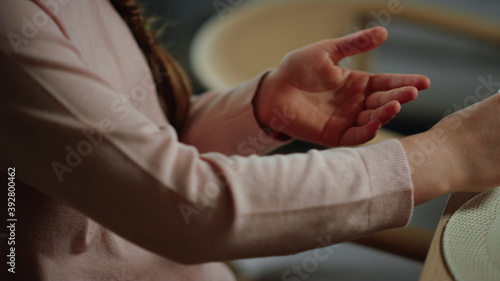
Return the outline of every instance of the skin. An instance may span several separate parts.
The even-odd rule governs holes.
[[[459,111],[443,119],[427,132],[401,139],[401,143],[409,157],[409,162],[412,169],[412,178],[414,186],[414,196],[415,204],[419,204],[433,199],[444,194],[458,192],[478,192],[485,191],[500,185],[500,123],[498,118],[500,111],[500,94],[496,94],[474,105]],[[424,153],[423,161],[415,161],[411,156],[423,151],[422,144],[425,140],[435,146],[431,153]]]
[[[411,74],[375,74],[342,68],[338,64],[342,59],[371,50],[381,45],[388,37],[387,29],[380,27],[375,27],[340,38],[321,41],[288,54],[277,68],[271,71],[264,79],[253,101],[257,119],[263,128],[272,128],[272,121],[276,110],[293,117],[290,121],[280,132],[293,138],[332,147],[362,144],[374,138],[381,126],[392,120],[401,109],[401,105],[417,98],[419,90],[427,89],[431,84],[426,76]],[[425,133],[400,139],[410,162],[414,187],[414,200],[416,205],[423,203],[448,193],[464,191],[473,192],[483,191],[500,184],[500,150],[497,145],[500,141],[500,122],[497,122],[500,109],[500,95],[495,95],[486,100],[449,116]]]
[[[285,57],[278,68],[270,72],[263,81],[254,101],[257,118],[262,126],[269,127],[274,116],[273,109],[294,116],[290,125],[285,127],[282,133],[294,138],[326,146],[338,146],[362,144],[374,138],[380,127],[391,120],[401,110],[401,104],[414,100],[418,94],[418,90],[428,89],[430,83],[429,79],[422,75],[376,74],[346,69],[339,66],[338,62],[347,57],[372,50],[382,44],[387,38],[388,34],[386,28],[378,27],[355,33],[342,38],[325,40],[290,53]]]

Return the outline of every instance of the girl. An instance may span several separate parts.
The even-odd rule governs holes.
[[[258,157],[294,138],[330,146],[356,145],[372,139],[380,127],[394,117],[401,104],[416,99],[417,91],[429,87],[428,78],[418,75],[371,74],[341,68],[337,64],[341,59],[376,48],[388,37],[385,28],[374,28],[341,38],[322,41],[289,54],[277,69],[266,72],[245,84],[224,92],[213,91],[198,98],[189,98],[189,88],[179,67],[158,45],[136,2],[132,0],[8,0],[0,3],[0,71],[1,169],[5,177],[15,171],[15,204],[15,244],[13,248],[15,273],[9,272],[9,280],[233,280],[232,274],[217,261],[252,257],[290,254],[317,247],[317,238],[328,237],[328,243],[337,243],[383,229],[407,225],[413,206],[450,192],[484,190],[499,184],[500,150],[500,125],[496,122],[500,99],[498,95],[447,118],[426,133],[362,148],[344,148],[282,156]]]

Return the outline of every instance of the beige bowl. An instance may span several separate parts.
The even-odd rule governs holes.
[[[191,50],[191,57],[192,65],[196,75],[208,89],[231,87],[248,80],[265,70],[277,66],[284,55],[291,51],[326,38],[338,37],[364,28],[359,22],[360,17],[359,4],[353,4],[346,1],[310,0],[305,1],[290,0],[286,1],[274,1],[250,3],[232,12],[227,13],[222,17],[216,15],[201,28],[195,37]],[[365,6],[364,10],[368,12],[370,7]]]

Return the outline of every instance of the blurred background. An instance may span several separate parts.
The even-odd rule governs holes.
[[[374,72],[420,73],[429,76],[433,86],[421,94],[416,102],[403,106],[402,112],[386,128],[401,134],[412,134],[424,131],[446,115],[497,91],[500,87],[500,29],[496,29],[500,23],[500,0],[426,0],[336,1],[341,7],[347,3],[358,8],[366,7],[363,20],[384,19],[381,10],[370,10],[367,2],[376,2],[381,7],[398,4],[405,8],[386,23],[390,34],[389,40],[369,58],[369,65],[363,65]],[[307,252],[291,256],[246,260],[236,262],[240,269],[259,280],[418,280],[423,263],[346,242],[335,248],[333,253],[314,270],[304,275],[288,279],[283,278],[283,273],[296,265],[301,266],[313,253]],[[207,82],[193,60],[193,44],[201,44],[194,40],[203,26],[232,24],[231,17],[236,17],[251,6],[276,1],[245,0],[143,0],[150,14],[159,18],[157,25],[163,28],[161,36],[162,43],[187,70],[197,95],[208,89]],[[436,226],[447,198],[440,198],[416,208],[411,224],[432,231]],[[279,152],[302,151],[315,147],[308,144],[296,142]],[[408,20],[404,15],[411,15],[413,7],[423,7],[426,12],[420,13],[419,20]],[[241,37],[249,34],[255,26],[247,25],[241,29]],[[285,37],[300,37],[308,33],[291,31]],[[355,31],[351,28],[345,30],[339,36]],[[263,37],[270,36],[265,29],[261,31]],[[441,26],[455,27],[455,31]],[[269,50],[273,50],[273,44],[268,45]]]

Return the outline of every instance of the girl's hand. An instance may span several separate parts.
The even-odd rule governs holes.
[[[342,38],[321,41],[290,53],[285,57],[279,67],[269,73],[262,83],[254,101],[257,118],[263,127],[275,129],[272,121],[276,111],[291,117],[284,128],[280,128],[281,133],[297,139],[328,146],[357,145],[373,139],[380,127],[390,121],[400,110],[401,104],[414,100],[418,94],[418,90],[428,89],[430,83],[428,78],[420,75],[374,74],[346,69],[339,66],[338,62],[347,57],[368,51],[382,44],[388,37],[387,30],[381,26],[355,33]]]

